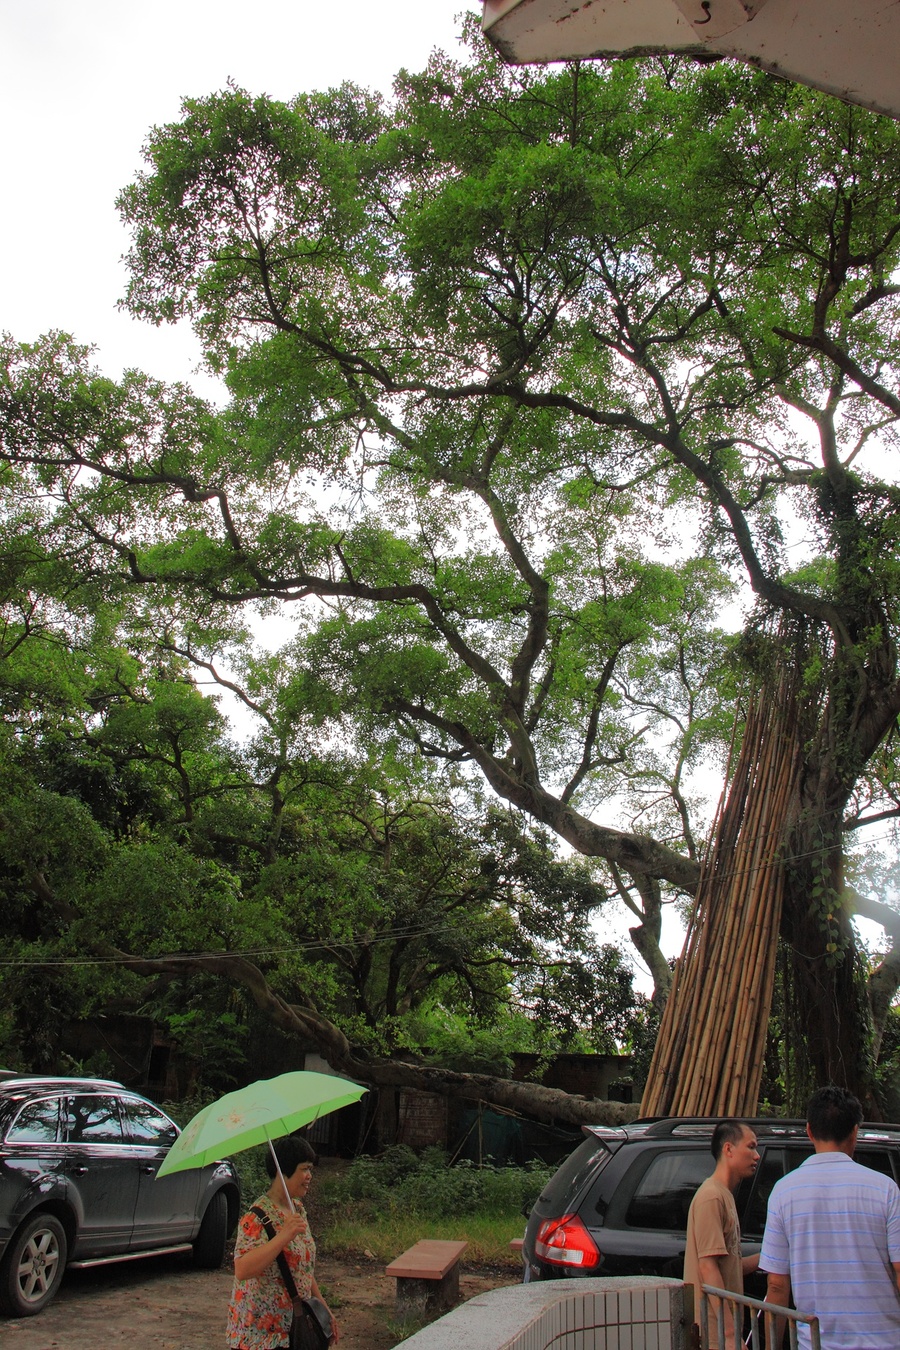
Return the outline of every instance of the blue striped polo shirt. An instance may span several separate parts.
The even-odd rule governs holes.
[[[771,1273],[790,1276],[794,1305],[802,1312],[819,1317],[822,1350],[897,1350],[900,1345],[900,1303],[891,1263],[900,1262],[900,1191],[894,1181],[853,1161],[843,1153],[826,1151],[809,1157],[794,1171],[778,1181],[771,1192],[759,1268]],[[809,1331],[801,1325],[798,1329],[802,1346],[809,1346]]]

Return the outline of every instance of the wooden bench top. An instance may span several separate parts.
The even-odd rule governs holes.
[[[386,1267],[386,1275],[402,1278],[442,1279],[458,1261],[469,1244],[464,1241],[421,1239]]]

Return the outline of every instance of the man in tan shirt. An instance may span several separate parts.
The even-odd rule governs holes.
[[[700,1320],[701,1285],[705,1284],[743,1294],[743,1275],[757,1269],[758,1255],[741,1257],[740,1226],[733,1195],[741,1181],[755,1172],[759,1159],[755,1131],[739,1120],[722,1120],[715,1126],[710,1147],[716,1164],[713,1173],[698,1189],[691,1204],[688,1217],[684,1275],[685,1282],[694,1285],[694,1313],[696,1322]],[[718,1300],[711,1298],[709,1322],[710,1346],[719,1350],[718,1325]],[[735,1350],[734,1326],[726,1311],[726,1337],[724,1350]]]

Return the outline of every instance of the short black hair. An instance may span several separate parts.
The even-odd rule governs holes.
[[[741,1141],[744,1131],[750,1128],[741,1120],[729,1118],[719,1121],[713,1131],[711,1142],[711,1151],[714,1158],[717,1162],[721,1156],[725,1143],[737,1144]]]
[[[273,1148],[283,1175],[287,1178],[293,1175],[298,1166],[305,1164],[316,1164],[317,1156],[313,1148],[305,1138],[295,1135],[289,1135],[274,1141],[265,1154],[265,1168],[268,1176],[273,1180],[278,1173],[272,1154]]]
[[[855,1127],[862,1123],[863,1113],[859,1100],[848,1091],[834,1085],[829,1085],[816,1091],[809,1100],[807,1107],[807,1121],[810,1132],[814,1139],[824,1142],[842,1143],[848,1139]]]

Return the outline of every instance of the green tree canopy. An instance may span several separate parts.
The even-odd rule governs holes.
[[[805,1005],[815,1009],[809,1050],[816,1073],[859,1085],[867,1071],[852,933],[843,903],[842,827],[860,824],[858,786],[893,731],[900,703],[896,664],[897,489],[886,464],[897,437],[898,128],[891,121],[746,69],[653,60],[511,72],[473,42],[467,64],[436,54],[422,75],[400,74],[390,104],[351,86],[282,103],[234,88],[185,103],[181,119],[149,134],[145,171],[120,199],[132,236],[127,308],[156,324],[189,316],[231,395],[221,412],[136,374],[113,386],[64,338],[6,350],[1,412],[5,460],[52,497],[59,539],[94,549],[98,574],[123,605],[147,588],[177,606],[193,653],[220,651],[226,609],[287,604],[302,615],[291,651],[298,705],[331,734],[350,734],[476,770],[497,794],[609,868],[609,880],[637,911],[636,940],[664,991],[667,967],[658,949],[661,887],[691,893],[700,865],[689,772],[722,743],[741,679],[715,618],[734,586],[755,597],[753,660],[803,660],[809,721],[801,810],[784,828],[792,869],[784,923]],[[775,614],[795,626],[787,654],[776,655],[764,625]]]
[[[4,787],[0,799],[0,885],[4,906],[0,1032],[6,1055],[43,1069],[56,1067],[66,1021],[111,1008],[150,1011],[190,1053],[201,1054],[208,1085],[222,1086],[241,1069],[241,1038],[254,1002],[275,1023],[366,1081],[391,1085],[393,1059],[419,1056],[434,1076],[464,1060],[478,1040],[494,1046],[483,1067],[508,1073],[510,1050],[615,1049],[644,1024],[645,1011],[620,952],[595,941],[590,918],[607,897],[585,861],[562,861],[547,836],[523,833],[521,819],[441,796],[438,782],[391,779],[344,754],[302,756],[293,745],[288,713],[280,736],[275,707],[260,703],[266,734],[240,749],[225,739],[221,715],[170,651],[166,671],[118,655],[131,676],[100,704],[70,702],[64,722],[55,707],[27,718],[31,735],[10,724],[3,735]],[[244,996],[230,1001],[214,990],[221,975]]]

